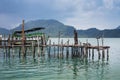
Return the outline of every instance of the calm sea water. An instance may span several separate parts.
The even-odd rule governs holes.
[[[3,55],[3,50],[0,50],[0,80],[120,80],[120,38],[106,38],[104,41],[104,45],[107,45],[111,47],[109,51],[109,56],[110,56],[108,61],[105,59],[104,61],[100,59],[99,61],[97,58],[93,60],[91,58],[89,59],[87,59],[73,58],[75,59],[68,58],[70,59],[62,58],[58,59],[53,57],[49,58],[45,57],[48,56],[37,58],[36,56],[36,61],[33,60],[32,56],[29,55],[26,59],[21,59],[17,56],[19,52],[15,51],[15,57],[8,58],[4,58]],[[87,41],[94,45],[96,45],[96,39],[90,38]],[[52,41],[57,43],[58,41],[59,40],[55,38],[51,38]],[[86,42],[86,38],[79,38],[80,41],[85,42]],[[69,38],[71,44],[73,43],[73,39],[71,38]],[[64,43],[68,40],[67,38],[63,38]],[[97,54],[97,53],[98,52],[94,53]],[[46,53],[47,55],[47,52]]]

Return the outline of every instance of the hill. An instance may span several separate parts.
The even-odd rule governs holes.
[[[95,28],[89,28],[91,29],[83,30],[77,30],[79,37],[95,37],[100,34],[100,30],[99,30]]]
[[[115,29],[120,29],[120,26],[119,26]]]
[[[44,27],[45,29],[41,31],[43,32],[47,35],[51,36],[52,37],[58,37],[59,32],[61,32],[61,37],[73,37],[74,33],[73,32],[75,28],[72,26],[65,25],[62,23],[56,20],[51,19],[49,20],[37,20],[25,22],[25,29],[30,29],[34,27]],[[120,26],[115,29],[110,29],[100,30],[95,28],[91,28],[86,30],[77,30],[78,34],[78,37],[82,37],[83,38],[88,37],[86,38],[91,38],[95,37],[94,38],[98,36],[102,36],[100,35],[104,34],[104,37],[115,38],[120,38]],[[22,30],[22,28],[21,23],[20,25],[10,31],[6,29],[2,28],[0,28],[0,34],[10,34],[8,33],[16,30]]]
[[[89,28],[91,29],[83,30],[77,30],[79,37],[83,37],[94,38],[98,36],[102,36],[104,33],[104,37],[109,38],[120,38],[120,29],[111,29],[99,30],[95,28]]]
[[[58,37],[58,33],[61,32],[61,34],[62,32],[61,37],[68,36],[66,37],[71,37],[71,34],[73,37],[73,32],[75,28],[73,26],[69,26],[65,25],[62,23],[56,20],[37,20],[33,21],[30,21],[25,23],[25,29],[29,29],[35,27],[44,27],[45,29],[41,31],[52,37]],[[22,26],[23,25],[19,25],[19,26],[13,29],[14,30],[21,30]]]
[[[4,34],[8,35],[10,32],[10,30],[4,28],[0,28],[0,34]]]

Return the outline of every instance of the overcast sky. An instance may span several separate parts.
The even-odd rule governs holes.
[[[115,28],[120,25],[120,0],[0,0],[0,27],[4,27],[10,29],[17,26],[18,25],[22,22],[22,19],[26,19],[24,20],[27,21],[41,19],[55,19],[65,24],[66,25],[71,25],[78,29],[87,29],[93,27],[100,29],[111,29]]]

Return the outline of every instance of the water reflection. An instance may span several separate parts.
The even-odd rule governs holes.
[[[100,61],[100,60],[95,61],[91,60],[93,61],[87,59],[87,58],[83,59],[72,59],[72,66],[71,67],[73,68],[71,68],[73,72],[73,79],[82,79],[80,78],[84,76],[85,79],[83,80],[91,80],[89,79],[93,80],[92,79],[94,80],[93,76],[94,77],[96,78],[96,80],[100,79],[99,80],[105,79],[104,78],[104,77],[108,72],[108,68],[109,64],[108,61],[102,61],[104,60]]]
[[[81,59],[79,58],[59,58],[50,57],[52,58],[41,57],[37,57],[36,60],[35,60],[30,56],[25,59],[23,58],[15,58],[17,57],[11,58],[3,58],[0,63],[2,63],[2,67],[1,65],[0,68],[4,69],[0,72],[2,75],[6,75],[5,74],[9,75],[9,70],[11,73],[10,77],[17,74],[19,75],[17,76],[22,75],[24,76],[20,78],[26,78],[26,76],[30,78],[33,77],[43,77],[43,80],[47,79],[44,77],[43,76],[51,77],[55,79],[54,80],[58,78],[65,79],[70,78],[68,79],[79,80],[103,80],[106,76],[108,72],[109,74],[109,61],[101,60],[94,60],[86,58]],[[6,78],[3,76],[1,77],[5,79],[10,78],[8,77],[6,77]],[[8,69],[7,70],[7,71],[4,70]],[[12,68],[12,72],[11,70]]]

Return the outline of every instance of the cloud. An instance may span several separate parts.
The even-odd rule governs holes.
[[[20,22],[21,19],[22,21],[22,19],[16,16],[14,16],[6,14],[0,14],[0,19],[1,17],[0,22],[0,27],[6,28],[9,29],[16,27]]]
[[[104,6],[105,8],[110,9],[120,8],[120,0],[103,0]]]
[[[0,26],[13,26],[13,24],[15,24],[14,26],[20,22],[21,22],[22,19],[28,20],[39,19],[56,19],[68,25],[72,25],[76,27],[78,29],[86,29],[91,27],[95,27],[100,29],[109,28],[113,28],[113,26],[118,26],[120,21],[119,17],[120,11],[120,0],[11,0],[13,1],[7,0],[2,0],[0,4],[0,21],[3,23],[0,23]]]
[[[120,6],[116,5],[116,3],[119,4],[120,2],[116,0],[116,2],[115,2],[112,0],[109,3],[109,0],[105,0],[107,1],[103,0],[103,1],[101,0],[97,1],[99,0],[85,0],[81,3],[79,3],[75,6],[76,10],[75,12],[74,10],[73,16],[65,19],[65,23],[68,24],[75,26],[78,29],[85,29],[93,27],[100,28],[98,29],[112,28],[118,26],[119,24],[120,19],[118,19],[120,11],[118,7]],[[108,3],[109,5],[109,6],[107,5]]]
[[[103,1],[105,8],[112,9],[114,7],[113,3],[114,5],[114,1],[112,0],[103,0]]]

